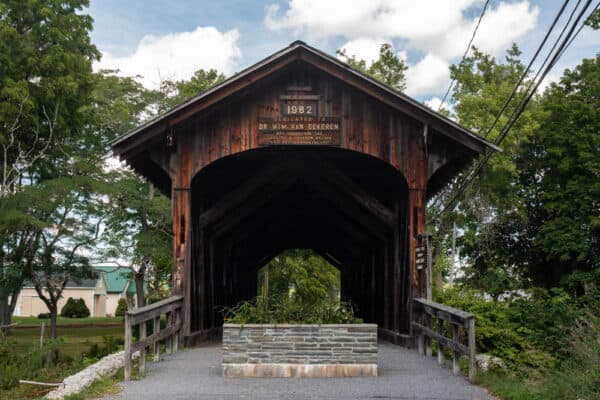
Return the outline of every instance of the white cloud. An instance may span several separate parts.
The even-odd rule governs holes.
[[[389,43],[389,40],[378,38],[360,38],[349,41],[339,48],[344,50],[349,57],[355,56],[358,59],[365,60],[368,66],[378,59],[380,49],[382,44]],[[338,58],[344,61],[344,59],[338,56]]]
[[[213,68],[225,74],[230,74],[234,72],[237,61],[241,58],[241,51],[238,45],[239,33],[236,29],[225,32],[221,32],[213,27],[197,27],[194,31],[173,33],[160,36],[148,35],[141,40],[133,54],[122,57],[114,57],[105,52],[101,61],[94,65],[94,69],[119,69],[121,75],[128,76],[141,75],[140,80],[144,86],[151,88],[157,88],[161,80],[168,79],[178,80],[190,78],[196,70]]]
[[[407,76],[407,92],[412,95],[430,94],[443,89],[449,80],[448,64],[458,61],[464,51],[479,17],[478,13],[469,12],[470,18],[465,17],[467,10],[479,9],[483,4],[483,0],[455,0],[451,1],[425,0],[416,1],[410,0],[289,0],[285,9],[277,5],[267,7],[264,23],[268,28],[275,31],[290,30],[316,41],[342,37],[348,41],[342,47],[347,49],[347,53],[369,61],[376,57],[381,43],[403,43],[404,51],[412,50],[417,54],[426,54],[410,66]],[[539,14],[539,7],[531,5],[528,0],[523,0],[516,2],[500,2],[488,8],[473,43],[484,51],[498,56],[514,42],[535,28]]]
[[[407,83],[407,88],[406,93],[411,96],[417,96],[430,93],[436,93],[444,90],[449,83],[449,63],[443,59],[433,54],[429,53],[414,65],[410,65],[406,73]]]
[[[290,0],[286,11],[282,13],[278,5],[268,6],[265,18],[265,25],[272,30],[291,29],[295,32],[303,33],[314,39],[319,39],[339,35],[349,38],[355,38],[368,36],[375,37],[407,37],[423,35],[439,34],[446,31],[461,18],[463,10],[478,0],[462,0],[450,1],[428,0],[415,1],[409,0],[372,0],[368,1],[360,0]]]

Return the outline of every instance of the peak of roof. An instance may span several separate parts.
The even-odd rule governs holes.
[[[354,69],[339,59],[313,47],[300,40],[296,40],[288,46],[234,75],[217,85],[187,100],[164,113],[117,138],[110,143],[115,154],[121,154],[127,146],[125,143],[136,137],[142,136],[148,131],[154,128],[166,129],[171,123],[181,113],[188,115],[187,110],[194,106],[198,109],[203,109],[201,104],[211,104],[211,98],[224,91],[222,98],[227,98],[236,92],[228,93],[227,89],[235,83],[251,84],[256,80],[251,77],[272,64],[285,57],[294,57],[310,64],[312,57],[303,57],[298,51],[314,56],[332,66],[357,79],[355,83],[363,88],[375,88],[380,95],[380,99],[388,99],[391,106],[420,120],[427,124],[435,124],[435,128],[447,136],[459,141],[463,140],[469,142],[477,148],[487,148],[497,151],[501,151],[496,145],[477,135],[461,125],[412,98]]]
[[[302,45],[306,46],[306,43],[300,40],[296,40],[294,41],[289,45],[290,47],[298,45]]]

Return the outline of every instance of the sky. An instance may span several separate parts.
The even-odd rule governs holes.
[[[299,39],[333,56],[339,48],[346,49],[346,53],[370,62],[376,57],[381,43],[391,43],[396,54],[405,60],[409,67],[407,74],[407,94],[436,108],[450,83],[449,66],[460,61],[484,4],[483,0],[248,0],[215,1],[168,0],[91,0],[88,12],[95,20],[91,38],[103,55],[94,68],[119,69],[122,75],[136,76],[147,87],[156,88],[163,79],[188,79],[199,68],[214,68],[228,76],[242,70]],[[560,0],[523,1],[491,0],[474,41],[475,46],[500,59],[513,42],[521,48],[524,62],[528,62],[562,4]],[[600,49],[600,32],[585,28],[548,77],[543,86],[560,77],[564,68],[573,68],[584,58],[593,58]]]

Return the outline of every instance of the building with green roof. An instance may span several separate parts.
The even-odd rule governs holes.
[[[106,311],[107,315],[114,315],[118,304],[119,299],[123,298],[127,299],[129,306],[134,308],[136,305],[136,291],[131,269],[127,267],[123,267],[115,265],[105,265],[101,266],[95,266],[94,268],[103,274],[106,282],[106,290],[107,296]],[[147,282],[144,282],[144,292],[147,293]]]

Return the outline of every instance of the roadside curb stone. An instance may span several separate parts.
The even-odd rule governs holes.
[[[106,356],[101,359],[97,362],[89,366],[75,374],[68,377],[63,380],[63,386],[48,393],[45,397],[53,400],[58,399],[62,400],[66,396],[77,394],[89,386],[95,381],[103,377],[114,375],[119,369],[123,367],[124,361],[124,351],[120,351]],[[138,351],[134,356],[134,358],[140,357]]]

